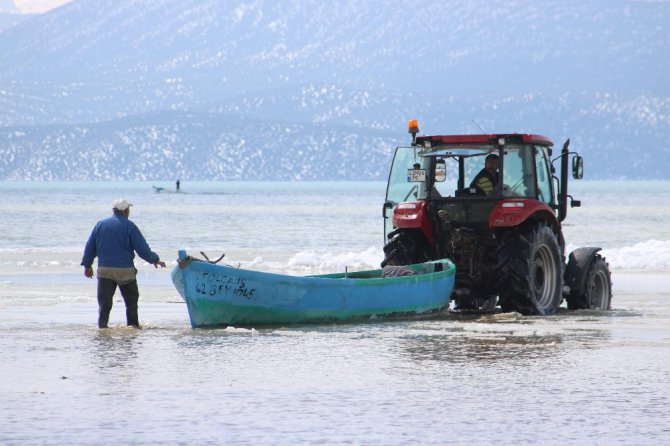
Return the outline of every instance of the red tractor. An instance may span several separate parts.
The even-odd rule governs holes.
[[[386,199],[383,210],[387,243],[384,248],[385,258],[381,265],[404,265],[442,258],[450,258],[457,266],[456,284],[451,298],[455,309],[490,310],[499,305],[503,312],[515,311],[525,315],[546,315],[554,313],[565,298],[569,309],[609,309],[611,301],[611,275],[608,265],[597,247],[583,247],[572,252],[566,260],[562,222],[567,215],[568,202],[573,208],[581,205],[568,194],[568,176],[569,158],[572,154],[572,177],[579,180],[583,175],[583,158],[567,149],[570,141],[566,141],[560,154],[552,161],[552,141],[543,136],[530,134],[490,134],[418,136],[418,122],[410,119],[411,147],[397,147],[389,176]],[[560,179],[552,163],[560,159]]]

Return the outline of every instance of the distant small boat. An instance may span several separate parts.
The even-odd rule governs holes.
[[[179,190],[174,190],[169,188],[152,185],[154,192],[159,193],[184,193],[183,191]]]
[[[174,285],[186,302],[192,327],[229,326],[250,326],[347,322],[384,318],[410,317],[438,312],[448,306],[454,283],[456,269],[453,263],[446,259],[407,266],[405,272],[412,274],[392,277],[382,277],[382,270],[375,270],[306,276],[293,276],[247,270],[226,265],[221,265],[188,256],[186,252],[180,249],[178,263],[171,273]]]

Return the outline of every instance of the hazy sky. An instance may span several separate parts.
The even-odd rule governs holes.
[[[14,0],[14,3],[21,13],[41,13],[66,3],[70,2],[72,0]]]

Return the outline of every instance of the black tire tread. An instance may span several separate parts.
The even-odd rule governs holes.
[[[385,257],[381,264],[382,267],[389,265],[395,265],[399,266],[425,262],[431,259],[427,249],[428,245],[421,231],[411,230],[406,231],[400,231],[392,237],[390,241],[385,245],[383,249]]]
[[[496,267],[498,280],[497,287],[499,294],[499,303],[503,312],[515,311],[525,315],[545,315],[554,313],[560,304],[562,298],[561,294],[562,286],[562,266],[560,248],[552,230],[543,224],[539,224],[511,230],[504,234],[498,252],[498,258]],[[559,269],[556,273],[560,286],[551,305],[544,308],[540,307],[534,296],[534,284],[532,274],[533,257],[539,243],[548,243],[554,254]]]
[[[593,309],[591,303],[591,295],[594,278],[600,268],[606,270],[608,281],[608,294],[609,292],[608,302],[605,308],[598,308],[600,309],[607,310],[611,309],[612,289],[611,273],[609,269],[609,264],[607,263],[605,258],[598,254],[590,264],[586,277],[586,286],[583,294],[578,294],[578,292],[571,291],[569,295],[566,296],[567,305],[569,310],[589,309]]]

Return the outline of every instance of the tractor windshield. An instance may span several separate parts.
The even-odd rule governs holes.
[[[425,148],[406,147],[397,149],[394,161],[390,173],[387,191],[387,200],[394,203],[430,198],[469,197],[522,197],[537,198],[540,194],[540,199],[547,203],[551,203],[551,178],[548,172],[545,149],[531,144],[508,144],[502,147],[490,144],[475,144],[473,145],[447,145]],[[540,189],[538,193],[538,170],[540,174]]]
[[[446,146],[436,147],[422,152],[423,155],[428,155],[435,159],[435,165],[440,166],[444,163],[444,170],[446,170],[446,178],[442,181],[436,181],[431,189],[442,197],[449,197],[460,196],[462,191],[470,188],[472,184],[481,172],[485,169],[487,157],[492,154],[495,155],[498,151],[496,146],[488,144],[482,144],[480,145],[470,145]],[[479,190],[476,195],[484,196],[487,195],[484,191]],[[493,193],[494,183],[491,183],[491,190],[486,189],[489,193]],[[497,164],[492,171],[492,175],[497,176],[496,170]]]

